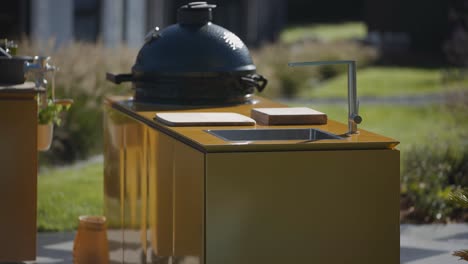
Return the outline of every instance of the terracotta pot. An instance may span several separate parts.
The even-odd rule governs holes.
[[[73,264],[93,264],[95,263],[104,264],[109,264],[109,255],[106,225],[106,218],[103,216],[79,216],[79,227],[74,241],[73,256]]]
[[[52,123],[50,124],[40,124],[38,125],[37,138],[37,147],[39,151],[45,151],[49,150],[50,147],[52,142],[53,134],[53,125]]]

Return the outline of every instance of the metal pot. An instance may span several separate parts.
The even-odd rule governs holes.
[[[251,96],[256,88],[259,92],[265,88],[267,81],[264,77],[256,73],[256,69],[246,45],[233,33],[219,26],[212,23],[212,9],[216,7],[205,2],[193,2],[178,8],[178,23],[170,26],[160,31],[158,27],[147,34],[144,45],[139,52],[131,73],[125,74],[117,74],[107,73],[107,79],[115,83],[132,82],[132,86],[135,91],[135,100],[142,102],[177,104],[218,104],[245,103]]]
[[[26,62],[32,62],[34,58],[26,56],[14,56],[10,58],[5,56],[0,57],[0,84],[11,85],[17,84],[21,84],[25,82],[25,66]]]

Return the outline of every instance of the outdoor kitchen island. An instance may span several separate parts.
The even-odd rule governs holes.
[[[126,97],[108,97],[104,106],[105,166],[105,214],[108,220],[111,260],[126,263],[156,263],[257,264],[298,263],[357,264],[369,263],[393,264],[399,262],[399,153],[396,140],[359,129],[359,133],[342,139],[310,140],[259,140],[227,141],[205,131],[210,130],[315,128],[337,135],[347,133],[347,125],[330,120],[324,125],[252,126],[171,127],[153,119],[158,112],[232,112],[250,116],[251,108],[282,107],[286,106],[255,96],[250,103],[219,107],[206,107],[140,104]]]

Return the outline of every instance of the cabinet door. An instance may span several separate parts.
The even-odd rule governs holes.
[[[395,150],[357,150],[353,151],[317,151],[238,153],[218,153],[208,154],[206,160],[206,264],[220,263],[229,264],[239,263],[250,264],[316,263],[339,264],[369,264],[373,263],[392,264],[399,262],[399,152]]]
[[[34,260],[36,256],[36,203],[37,181],[37,117],[36,102],[32,98],[28,100],[0,100],[0,215],[0,261],[15,261]]]

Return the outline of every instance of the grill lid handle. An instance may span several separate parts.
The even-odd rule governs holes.
[[[262,92],[267,84],[268,83],[267,79],[262,76],[263,75],[255,74],[251,74],[240,78],[243,82],[255,87],[258,91],[258,92]]]
[[[206,2],[192,2],[182,6],[178,10],[177,20],[179,24],[184,25],[203,25],[213,20],[212,9],[217,7],[215,6],[217,5],[209,4]]]
[[[106,73],[106,79],[111,82],[117,84],[119,84],[123,82],[128,82],[133,81],[133,74],[129,73],[130,74],[122,74]]]

